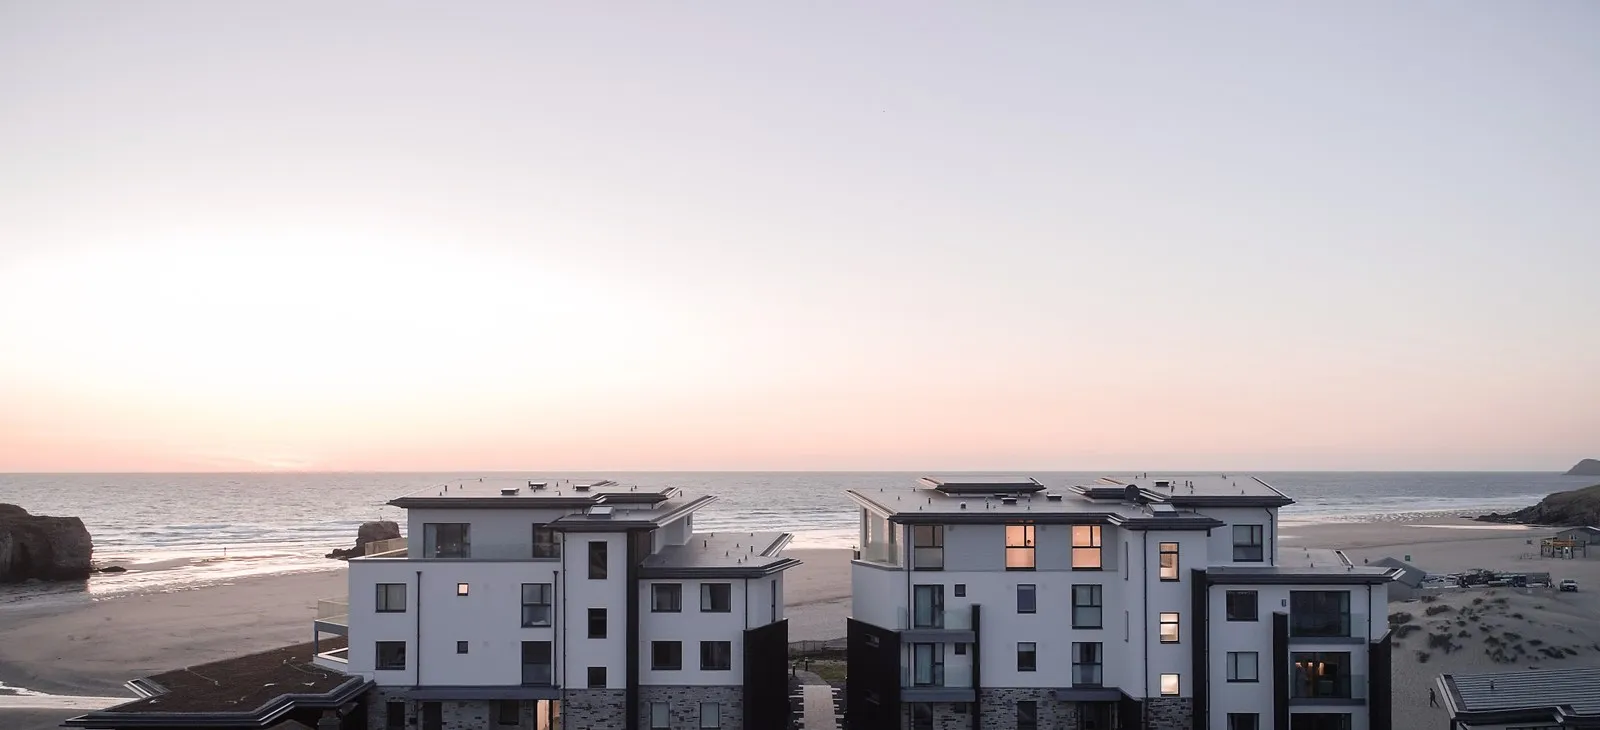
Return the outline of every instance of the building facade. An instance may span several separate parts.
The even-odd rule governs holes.
[[[1229,730],[1389,730],[1386,586],[1394,570],[1354,566],[1336,552],[1277,549],[1277,509],[1293,501],[1266,483],[1247,477],[1211,476],[1167,479],[1113,479],[1051,491],[1028,477],[925,478],[907,489],[847,493],[860,506],[862,542],[853,567],[853,610],[849,624],[847,724],[851,730],[911,729],[1104,730],[1135,728]]]
[[[780,555],[790,536],[782,533],[695,533],[692,516],[715,498],[686,498],[679,489],[645,490],[608,482],[474,482],[448,485],[393,500],[408,513],[405,547],[350,560],[347,605],[319,612],[317,632],[348,635],[348,648],[318,653],[315,663],[372,680],[376,686],[365,699],[370,730],[564,729],[607,730],[743,729],[787,726],[787,625],[783,616],[783,571],[798,562]]]

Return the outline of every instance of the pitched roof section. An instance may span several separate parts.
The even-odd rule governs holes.
[[[641,578],[726,578],[759,577],[778,572],[800,564],[796,559],[782,557],[780,553],[790,542],[792,535],[778,532],[725,532],[721,533],[695,533],[686,544],[667,546],[644,559],[639,568]]]
[[[1439,679],[1449,709],[1457,720],[1479,723],[1565,722],[1566,726],[1581,718],[1589,721],[1579,726],[1587,727],[1600,718],[1600,694],[1593,689],[1600,684],[1600,667],[1573,667],[1559,669],[1477,674],[1443,674]]]
[[[1396,581],[1412,588],[1420,586],[1426,576],[1426,572],[1410,564],[1392,557],[1384,557],[1369,563],[1373,566],[1399,569],[1401,574]]]

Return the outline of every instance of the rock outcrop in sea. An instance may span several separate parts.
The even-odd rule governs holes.
[[[1600,476],[1600,460],[1594,459],[1583,459],[1564,474],[1567,476]]]
[[[1555,493],[1546,497],[1537,504],[1508,514],[1491,513],[1476,518],[1481,521],[1506,523],[1563,526],[1600,526],[1600,484],[1580,489]]]
[[[32,580],[82,580],[90,576],[93,547],[91,536],[80,518],[31,515],[20,506],[0,503],[0,583],[11,583]]]
[[[364,523],[359,527],[355,547],[336,549],[325,557],[344,560],[364,554],[364,548],[368,543],[402,537],[398,525],[395,521],[370,521]]]

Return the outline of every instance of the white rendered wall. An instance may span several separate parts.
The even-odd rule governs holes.
[[[747,593],[745,580],[663,580],[642,581],[640,593],[640,661],[641,683],[648,685],[738,685],[743,683],[743,633],[748,619],[745,602]],[[700,641],[728,641],[732,655],[729,670],[700,670]],[[681,670],[653,670],[651,644],[659,640],[680,641],[682,649]],[[701,584],[730,583],[731,613],[701,612]],[[658,584],[676,584],[683,587],[681,612],[651,612],[652,586]],[[768,609],[763,605],[758,608],[763,614]],[[751,605],[749,610],[754,611],[759,607]]]
[[[851,565],[852,578],[851,618],[888,629],[896,629],[897,613],[907,606],[907,571],[880,568],[857,561]]]
[[[1196,510],[1200,513],[1226,523],[1223,527],[1212,529],[1209,543],[1210,564],[1214,566],[1272,566],[1276,564],[1277,540],[1277,508],[1247,507],[1207,508]],[[1235,524],[1263,525],[1263,560],[1259,562],[1248,562],[1234,563],[1233,558],[1233,528]]]
[[[414,559],[424,558],[425,523],[470,523],[471,559],[501,559],[524,560],[532,558],[532,525],[548,523],[575,512],[566,509],[446,509],[412,508],[407,510],[407,536],[408,554]]]
[[[564,583],[557,587],[559,608],[556,622],[561,626],[556,662],[559,666],[562,662],[560,654],[566,652],[564,670],[557,669],[556,682],[564,687],[574,689],[587,687],[587,668],[606,666],[607,688],[623,688],[627,687],[626,666],[626,633],[625,618],[628,556],[626,534],[617,532],[595,533],[566,532],[561,564],[566,575]],[[589,578],[589,542],[606,542],[608,564],[607,577],[602,580]],[[588,639],[587,608],[607,608],[608,624],[606,638]],[[560,600],[564,588],[565,599]]]

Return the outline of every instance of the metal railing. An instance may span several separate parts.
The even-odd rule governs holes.
[[[919,610],[915,607],[900,607],[898,613],[897,630],[916,629],[971,630],[971,608],[944,609],[935,611]]]
[[[868,562],[883,564],[898,565],[900,560],[900,548],[898,544],[885,542],[869,542],[861,549],[857,551],[858,559]]]
[[[393,552],[407,549],[407,541],[405,537],[394,538],[369,542],[364,545],[363,555],[370,556]]]
[[[1289,634],[1291,641],[1298,638],[1367,638],[1367,614],[1356,613],[1339,614],[1290,614]]]
[[[1310,677],[1303,674],[1298,670],[1291,668],[1290,681],[1290,699],[1313,701],[1319,699],[1367,699],[1367,683],[1365,675],[1349,674]]]
[[[935,664],[922,667],[910,666],[902,668],[902,687],[973,688],[971,666],[966,664]]]

